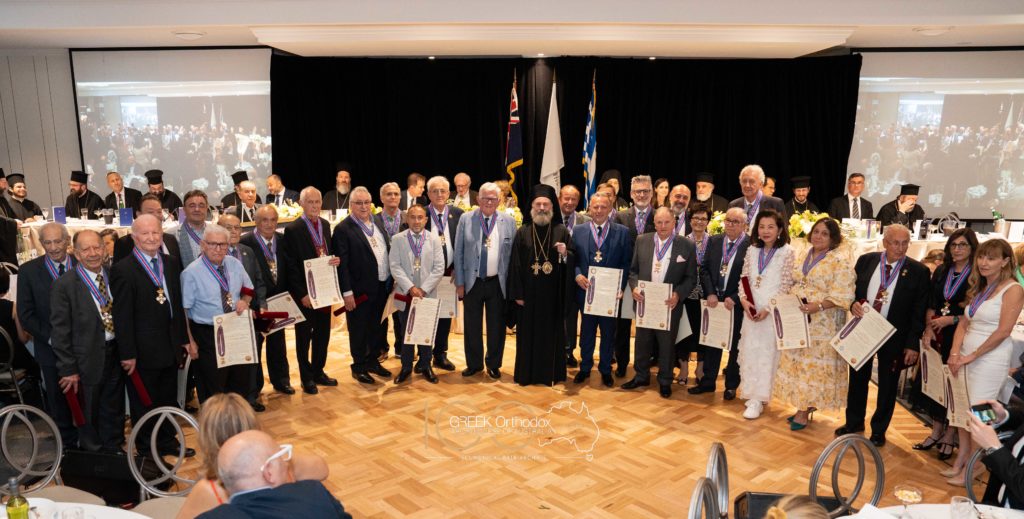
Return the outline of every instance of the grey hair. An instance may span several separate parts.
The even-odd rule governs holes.
[[[203,234],[202,241],[207,241],[208,237],[214,234],[220,234],[227,238],[230,234],[227,229],[217,224],[213,223],[206,224]]]
[[[348,201],[350,208],[354,201],[355,195],[360,193],[364,194],[372,200],[372,196],[368,190],[363,186],[357,186],[351,190]]]
[[[638,175],[631,178],[631,188],[637,184],[653,184],[651,177],[648,175]]]
[[[759,179],[762,185],[766,182],[766,176],[763,170],[760,166],[755,164],[745,166],[740,173],[740,178],[747,173],[752,173],[756,175]]]
[[[461,176],[463,176],[465,177],[471,181],[471,176],[464,172],[459,172],[452,178],[454,179],[452,180],[457,179]]]
[[[62,240],[69,241],[71,237],[69,232],[65,225],[59,223],[53,222],[49,222],[40,227],[39,232],[40,236],[44,233],[49,229],[56,227],[60,229]]]
[[[133,234],[138,232],[138,224],[147,220],[151,219],[160,227],[160,221],[154,216],[147,214],[141,214],[133,220],[131,227]]]
[[[385,192],[386,188],[393,188],[401,192],[400,186],[395,182],[387,182],[380,187],[379,192],[381,199],[383,199]],[[358,187],[355,189],[359,189]]]
[[[897,223],[886,226],[883,232],[883,238],[891,238],[893,233],[897,232],[901,232],[905,233],[909,237],[912,235],[911,230],[907,226]]]
[[[443,176],[437,175],[439,176],[434,176],[429,179],[426,184],[427,190],[429,191],[439,184],[443,184],[445,190],[450,190],[450,185],[448,180]]]
[[[496,183],[488,182],[481,185],[478,190],[478,193],[483,194],[486,190],[493,193],[500,197],[501,193],[501,189]]]
[[[301,190],[299,199],[300,203],[306,201],[308,197],[308,195],[315,192],[317,195],[321,195],[320,191],[316,188],[312,186],[309,186]]]
[[[738,207],[727,208],[726,215],[728,218],[729,214],[737,214],[745,218],[746,218],[746,212],[743,208],[739,207]]]

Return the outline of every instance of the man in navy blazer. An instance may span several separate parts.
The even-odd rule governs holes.
[[[739,301],[740,279],[746,251],[749,246],[749,240],[746,231],[746,220],[745,211],[737,206],[727,210],[724,233],[711,237],[704,258],[704,263],[701,267],[701,281],[703,293],[707,295],[707,305],[713,307],[720,303],[733,311],[733,331],[725,375],[726,379],[724,397],[727,401],[734,399],[740,382],[738,359],[739,355],[738,348],[742,319],[742,307]],[[702,345],[704,353],[704,362],[703,375],[697,385],[688,389],[689,394],[698,394],[715,391],[723,350]]]
[[[489,376],[494,379],[500,378],[505,338],[504,303],[507,292],[506,281],[511,255],[512,242],[516,232],[515,219],[503,212],[497,212],[501,191],[497,185],[489,182],[480,186],[478,198],[479,209],[462,214],[456,232],[454,269],[457,296],[464,301],[464,339],[467,367],[461,374],[465,377],[472,376],[486,368]],[[487,351],[484,357],[483,332],[483,316],[485,306],[487,319]]]
[[[443,245],[442,251],[445,261],[445,276],[453,276],[454,266],[454,240],[460,219],[464,212],[459,208],[447,205],[447,199],[450,193],[449,181],[444,176],[434,176],[427,183],[427,190],[430,204],[427,208],[427,230],[438,235]],[[433,351],[433,366],[444,370],[453,371],[457,367],[447,358],[448,346],[448,338],[453,318],[446,316],[440,316],[438,323]],[[474,190],[472,200],[476,201],[477,195]],[[454,276],[450,282],[454,283]]]
[[[730,202],[729,208],[738,207],[746,211],[747,233],[752,230],[754,218],[759,211],[769,209],[780,213],[783,217],[783,221],[789,221],[784,201],[776,197],[764,195],[763,188],[766,178],[763,169],[758,165],[748,165],[741,170],[739,179],[743,196]]]
[[[290,467],[291,445],[279,446],[270,436],[260,431],[250,430],[238,434],[227,440],[218,453],[218,475],[230,497],[229,502],[200,515],[204,519],[255,519],[303,516],[313,518],[351,518],[337,499],[318,481],[308,480],[294,481]]]
[[[577,225],[572,234],[577,254],[575,278],[578,287],[576,298],[579,308],[585,308],[586,291],[589,287],[588,273],[591,266],[619,269],[623,270],[620,290],[625,289],[632,259],[632,243],[629,238],[629,231],[625,226],[608,220],[613,201],[607,196],[596,194],[591,197],[589,206],[591,222]],[[616,317],[600,317],[582,313],[579,342],[581,353],[580,369],[573,381],[578,384],[588,380],[592,368],[597,328],[601,329],[601,340],[598,369],[601,374],[603,384],[607,387],[613,387],[611,364],[616,334]]]

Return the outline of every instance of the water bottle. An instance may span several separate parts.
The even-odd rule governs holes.
[[[6,511],[8,519],[29,519],[29,505],[27,499],[20,495],[17,479],[16,477],[11,477],[8,482],[10,497],[6,505]]]

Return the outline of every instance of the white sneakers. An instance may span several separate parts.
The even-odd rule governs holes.
[[[763,410],[763,406],[762,402],[755,400],[748,400],[746,403],[746,409],[743,414],[743,417],[747,419],[754,419],[758,418],[761,414]]]

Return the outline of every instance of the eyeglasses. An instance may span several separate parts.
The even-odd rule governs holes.
[[[260,473],[264,470],[270,462],[276,459],[280,458],[284,461],[290,461],[292,458],[293,448],[293,444],[280,444],[280,450],[271,456],[262,464],[260,468]]]
[[[431,189],[433,190],[429,190],[429,194],[445,194],[445,195],[449,193],[449,189]]]
[[[359,206],[363,206],[372,204],[372,202],[370,201],[352,201],[351,204],[354,205]]]
[[[950,244],[950,248],[953,249],[965,249],[970,248],[970,244],[966,242],[955,242]]]
[[[635,189],[631,191],[635,194],[640,195],[650,194],[653,191],[650,189]]]
[[[695,217],[691,217],[691,221],[704,222],[706,222],[710,220],[706,217],[702,217],[694,216]]]
[[[229,244],[226,242],[213,242],[205,241],[206,245],[211,248],[214,249],[224,249],[228,248]]]
[[[478,197],[478,201],[482,202],[495,203],[499,200],[497,197]]]
[[[728,218],[723,221],[727,224],[742,225],[746,223],[744,220],[730,219],[729,220]]]

